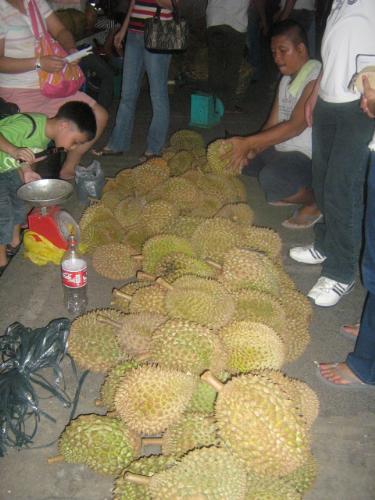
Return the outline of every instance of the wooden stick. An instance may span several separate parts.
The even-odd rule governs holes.
[[[151,478],[152,477],[148,477],[128,472],[124,474],[124,479],[132,483],[140,485],[147,486],[150,484]]]
[[[47,459],[47,463],[51,465],[52,464],[54,464],[64,462],[64,456],[62,455],[55,455],[57,456],[50,457]]]
[[[113,289],[112,293],[128,301],[130,301],[132,300],[132,296],[125,293],[117,289]]]
[[[212,267],[221,271],[222,270],[222,266],[216,262],[211,260],[212,259],[205,259],[205,262]]]
[[[143,438],[142,441],[142,445],[147,446],[156,445],[161,446],[162,444],[163,438],[161,437],[156,437],[152,438]]]
[[[210,371],[207,371],[203,373],[200,378],[205,382],[212,386],[217,392],[220,392],[224,386],[225,385],[212,375]]]
[[[135,261],[139,262],[143,262],[144,258],[142,254],[135,254],[137,255],[132,255],[132,257]]]
[[[165,288],[169,290],[173,290],[174,288],[173,286],[164,279],[162,277],[158,277],[155,281],[156,281],[156,283]]]
[[[102,323],[112,326],[116,328],[120,328],[121,327],[121,323],[114,320],[102,314],[98,314],[97,316],[97,320]]]
[[[146,273],[142,271],[138,271],[136,275],[137,279],[141,281],[154,281],[156,280],[156,276],[152,275],[148,273]]]

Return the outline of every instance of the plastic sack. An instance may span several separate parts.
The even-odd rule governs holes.
[[[75,182],[77,187],[79,203],[87,204],[90,198],[100,199],[105,182],[104,174],[99,161],[95,160],[88,166],[86,167],[80,165],[76,167],[75,174]]]
[[[51,262],[56,265],[60,265],[62,257],[65,251],[62,249],[57,247],[46,238],[43,236],[33,231],[27,230],[24,235],[24,256],[29,259],[35,264],[40,266],[45,265]]]

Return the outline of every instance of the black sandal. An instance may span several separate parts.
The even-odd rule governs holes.
[[[22,244],[22,240],[16,247],[14,247],[10,244],[7,244],[6,247],[6,254],[8,257],[12,257],[16,255],[18,252]]]

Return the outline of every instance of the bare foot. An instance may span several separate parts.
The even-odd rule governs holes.
[[[304,229],[312,227],[316,223],[323,217],[318,209],[310,210],[309,207],[301,207],[300,209],[296,210],[290,218],[282,222],[282,226],[291,229]]]
[[[345,324],[340,327],[340,333],[344,335],[349,338],[356,339],[358,336],[360,327],[360,323],[355,323],[357,324]]]
[[[321,363],[318,365],[321,377],[326,381],[334,385],[340,386],[361,386],[366,384],[359,379],[352,371],[344,361],[340,363]]]

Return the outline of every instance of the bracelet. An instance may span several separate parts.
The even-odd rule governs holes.
[[[41,68],[41,62],[39,57],[37,57],[35,62],[35,66],[34,69],[36,70],[40,70]]]

